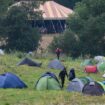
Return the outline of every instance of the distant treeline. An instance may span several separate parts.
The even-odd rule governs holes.
[[[73,9],[76,3],[82,1],[82,0],[54,0],[56,2],[65,6]],[[15,1],[22,1],[22,0],[15,0]],[[44,1],[48,1],[48,0],[44,0]],[[29,1],[29,0],[26,0],[26,1]],[[50,0],[49,1],[50,1]]]
[[[53,0],[65,6],[73,9],[76,3],[81,1],[83,0]]]

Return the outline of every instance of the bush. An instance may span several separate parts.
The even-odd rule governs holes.
[[[6,31],[5,34],[6,42],[5,47],[7,51],[13,50],[25,52],[33,51],[33,50],[37,49],[39,40],[40,39],[40,35],[36,28],[33,28],[29,22],[27,17],[27,13],[25,13],[24,9],[16,7],[12,7],[14,8],[11,8],[8,12],[6,17],[4,21],[5,31]]]
[[[79,37],[78,39],[77,35],[75,35],[72,31],[68,30],[66,30],[63,35],[59,36],[60,37],[55,37],[53,41],[50,46],[51,49],[53,50],[57,48],[57,47],[61,48],[66,55],[74,57],[78,57],[80,54],[79,41]]]

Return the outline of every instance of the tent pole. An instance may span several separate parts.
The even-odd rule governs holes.
[[[62,31],[63,33],[63,29],[60,19],[59,21],[60,25]]]
[[[54,26],[53,21],[51,19],[51,23],[53,27],[55,34],[56,32],[56,30]]]
[[[44,20],[43,19],[44,28],[47,30]],[[46,31],[46,33],[47,33],[47,32]]]

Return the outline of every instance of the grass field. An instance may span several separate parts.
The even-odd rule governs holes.
[[[67,92],[67,90],[66,89],[69,82],[66,77],[66,81],[64,89],[60,91],[56,91],[52,90],[48,91],[36,91],[34,87],[36,82],[43,72],[49,71],[54,72],[58,77],[59,70],[48,69],[47,64],[48,66],[48,62],[52,59],[51,57],[49,58],[48,56],[44,58],[40,58],[32,57],[34,61],[35,60],[43,63],[41,68],[25,66],[21,66],[17,67],[16,65],[21,59],[17,57],[18,56],[14,54],[10,54],[8,55],[0,56],[0,73],[10,72],[14,73],[20,77],[28,86],[28,88],[26,89],[0,89],[0,105],[105,105],[105,95],[101,96],[86,96],[81,93],[73,92]],[[64,58],[62,58],[63,60],[64,65],[66,65],[68,69],[67,68],[68,72],[70,68],[74,67],[76,71],[76,75],[77,77],[86,76],[88,75],[89,76],[96,80],[101,81],[105,79],[101,77],[103,73],[91,74],[89,75],[83,72],[83,68],[80,65],[80,64],[82,60],[80,59],[75,60]]]

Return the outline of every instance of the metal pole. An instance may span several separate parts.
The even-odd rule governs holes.
[[[60,26],[63,33],[63,28],[61,23],[59,19]]]
[[[56,32],[56,30],[54,26],[53,21],[51,19],[51,23],[53,27],[55,34]]]

